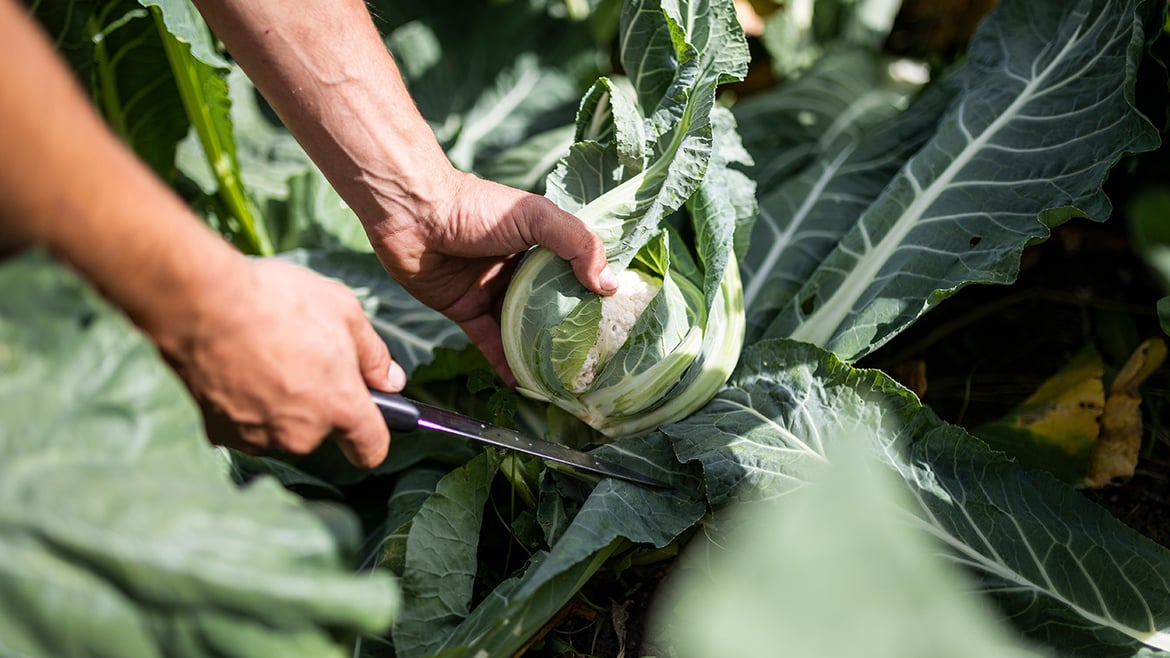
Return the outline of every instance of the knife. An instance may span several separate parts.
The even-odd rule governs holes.
[[[614,463],[595,458],[591,455],[551,442],[529,437],[510,429],[488,423],[451,411],[411,400],[399,394],[370,389],[370,393],[391,431],[407,431],[423,428],[460,436],[491,445],[517,451],[593,473],[616,478],[660,489],[671,489],[670,485],[654,478],[643,475]]]

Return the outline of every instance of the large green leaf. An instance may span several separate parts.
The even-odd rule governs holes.
[[[878,371],[855,370],[819,348],[787,340],[764,341],[746,350],[730,385],[703,410],[681,423],[664,427],[681,459],[699,461],[704,467],[709,498],[716,507],[738,498],[779,497],[806,486],[811,474],[840,450],[867,451],[902,478],[910,504],[904,508],[910,523],[941,541],[954,561],[970,568],[1027,634],[1054,647],[1096,656],[1133,655],[1142,643],[1166,651],[1170,644],[1170,552],[1125,526],[1075,490],[1046,473],[1027,471],[958,427],[943,423],[910,394]]]
[[[153,8],[158,32],[161,36],[166,58],[172,70],[178,93],[216,185],[215,193],[221,210],[214,218],[242,251],[250,254],[271,255],[274,250],[260,214],[256,211],[246,192],[236,151],[235,137],[231,117],[231,100],[226,79],[228,68],[227,62],[217,52],[213,35],[190,0],[139,0],[144,7]]]
[[[661,491],[611,479],[600,481],[549,551],[537,553],[523,571],[495,588],[456,628],[449,628],[439,619],[431,619],[429,648],[445,658],[473,658],[477,656],[505,656],[514,654],[569,600],[618,548],[631,542],[663,548],[696,523],[707,509],[698,495],[699,484],[694,474],[675,460],[669,442],[662,435],[652,435],[601,448],[596,454],[639,470],[674,485],[674,490]],[[441,579],[431,587],[443,587]]]
[[[1024,246],[1047,237],[1050,227],[1078,215],[1104,221],[1111,209],[1100,185],[1122,154],[1151,149],[1160,141],[1154,129],[1133,107],[1134,73],[1146,39],[1134,0],[1080,0],[1071,3],[1003,2],[983,24],[972,42],[967,62],[953,81],[961,90],[926,145],[917,152],[824,259],[767,329],[766,336],[787,336],[827,347],[846,358],[856,358],[884,343],[936,303],[968,283],[1006,283],[1014,280]]]
[[[241,490],[232,483],[223,459],[207,444],[198,412],[186,392],[149,343],[70,272],[38,254],[9,260],[0,270],[0,506],[0,652],[7,655],[226,656],[346,656],[339,639],[355,633],[376,633],[387,629],[397,605],[397,590],[386,574],[352,575],[348,561],[359,537],[355,518],[335,507],[310,508],[266,477]]]
[[[562,156],[568,151],[574,140],[575,126],[570,123],[535,135],[521,143],[502,152],[478,168],[478,173],[488,179],[516,188],[543,194],[545,190],[545,179]]]
[[[788,178],[805,168],[816,158],[833,159],[825,154],[845,135],[859,141],[867,129],[905,108],[908,91],[893,84],[887,73],[888,66],[884,60],[866,51],[852,49],[835,51],[827,55],[801,77],[736,102],[732,109],[738,121],[740,134],[755,163],[750,173],[761,189],[771,191]]]
[[[504,151],[542,132],[570,124],[572,109],[584,89],[600,70],[596,43],[584,25],[562,18],[553,18],[535,2],[473,3],[444,0],[426,3],[375,2],[373,11],[419,108],[431,125],[452,162],[461,169],[475,171]]]
[[[747,343],[757,341],[781,312],[794,305],[797,294],[863,214],[912,155],[922,147],[936,125],[950,96],[945,85],[929,89],[910,109],[894,116],[898,96],[876,90],[861,95],[858,105],[845,108],[831,121],[814,120],[820,131],[806,136],[799,133],[780,142],[787,145],[773,161],[773,168],[753,173],[753,177],[780,175],[791,170],[794,157],[806,161],[809,149],[817,155],[799,172],[775,183],[760,195],[760,207],[743,264],[745,310],[747,314]],[[830,65],[822,82],[820,67],[794,83],[790,91],[782,87],[765,107],[774,108],[780,119],[802,107],[830,109],[837,106],[823,93],[851,83],[836,80],[842,71]],[[757,142],[756,150],[768,152],[770,148]],[[795,123],[781,120],[780,126]],[[855,72],[858,65],[844,69]],[[843,63],[855,60],[848,56]]]
[[[157,32],[150,11],[134,0],[99,2],[71,0],[43,0],[28,3],[70,63],[111,129],[163,179],[169,181],[175,177],[175,153],[177,145],[187,133],[189,124],[166,53],[162,36]]]
[[[366,252],[373,250],[356,215],[340,197],[302,147],[268,107],[247,75],[237,65],[231,65],[226,72],[235,156],[249,203],[263,218],[263,224],[274,251],[278,253],[298,249],[344,249]],[[209,166],[198,136],[194,134],[180,146],[177,156],[183,174],[206,195],[214,195],[219,186]],[[214,204],[207,213],[214,224],[223,210]]]
[[[403,582],[406,607],[395,626],[393,636],[397,656],[404,658],[431,656],[444,644],[446,637],[469,613],[477,569],[476,553],[484,508],[492,481],[499,467],[500,456],[493,452],[485,452],[440,480],[434,493],[426,499],[412,522],[405,543]]]

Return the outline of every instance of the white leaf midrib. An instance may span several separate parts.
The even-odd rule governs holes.
[[[876,245],[859,258],[839,287],[797,326],[790,338],[823,346],[827,345],[848,316],[853,313],[857,303],[883,267],[933,204],[943,195],[955,178],[988,144],[1002,129],[1019,115],[1022,108],[1046,92],[1038,93],[1054,70],[1064,63],[1070,53],[1080,45],[1082,36],[1079,26],[1047,66],[1030,80],[1013,101],[979,136],[969,139],[966,145],[941,174],[924,189],[915,177],[912,168],[917,159],[908,162],[901,175],[916,191],[915,199],[901,214],[890,229]],[[960,118],[960,126],[966,135],[966,128]],[[864,224],[867,212],[858,224]],[[965,103],[959,105],[960,115]]]

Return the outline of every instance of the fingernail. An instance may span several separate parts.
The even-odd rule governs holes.
[[[613,292],[617,290],[618,286],[617,278],[609,265],[606,265],[599,276],[600,287],[607,292]]]
[[[387,387],[389,391],[400,391],[406,386],[406,374],[400,365],[396,362],[392,362],[388,370],[387,377]]]

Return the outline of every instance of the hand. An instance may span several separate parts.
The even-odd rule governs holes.
[[[562,210],[546,198],[451,170],[443,184],[431,187],[447,194],[425,205],[414,205],[413,216],[403,221],[365,224],[372,244],[386,270],[416,298],[456,321],[510,386],[516,384],[503,352],[499,319],[504,294],[518,258],[530,245],[541,244],[570,262],[579,280],[592,291],[608,295],[616,290],[616,282],[607,265],[603,245],[581,220]]]
[[[397,392],[406,383],[402,369],[393,363],[383,341],[372,328],[349,288],[282,261],[243,261],[242,269],[220,279],[228,284],[194,300],[198,321],[156,337],[170,360],[202,406],[209,436],[213,441],[252,453],[275,449],[297,454],[308,453],[330,435],[354,465],[370,469],[385,460],[390,438],[385,423],[369,396],[367,386]]]

